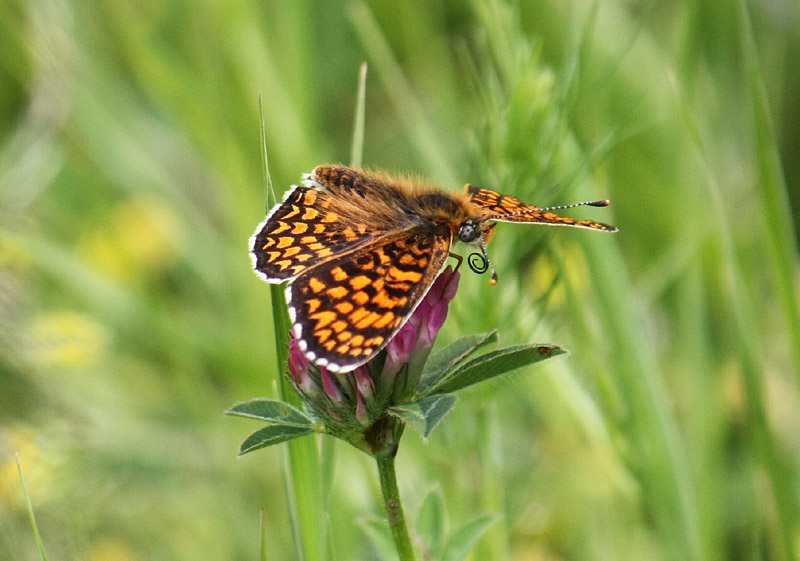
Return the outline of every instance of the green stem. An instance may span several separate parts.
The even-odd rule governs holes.
[[[408,531],[398,489],[395,468],[395,451],[388,454],[382,454],[376,457],[382,493],[389,523],[400,561],[414,561],[415,557]]]

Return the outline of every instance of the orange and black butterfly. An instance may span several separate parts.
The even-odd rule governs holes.
[[[559,216],[551,211],[583,205],[608,206],[608,200],[557,207],[542,208],[522,203],[519,199],[467,184],[464,193],[453,195],[425,182],[325,164],[304,175],[301,185],[292,187],[257,228],[250,241],[254,269],[267,283],[289,282],[285,292],[294,334],[309,360],[334,372],[348,372],[370,360],[388,343],[414,311],[442,269],[454,239],[480,248],[486,265],[490,265],[485,249],[497,222],[531,223],[582,228],[611,232],[617,229],[602,223]]]

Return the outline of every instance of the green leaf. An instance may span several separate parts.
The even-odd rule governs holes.
[[[450,394],[437,394],[409,403],[397,405],[389,409],[389,413],[413,428],[426,438],[438,424],[453,408],[457,398]]]
[[[260,398],[236,404],[226,411],[226,414],[243,417],[259,419],[268,423],[304,427],[309,427],[313,426],[313,421],[304,413],[290,404],[282,401],[263,398]]]
[[[314,432],[313,426],[308,426],[280,425],[275,424],[268,425],[254,432],[245,439],[240,447],[239,454],[240,456],[253,451],[290,440]]]
[[[418,390],[418,395],[426,395],[429,388],[433,386],[449,371],[477,350],[487,344],[497,342],[498,338],[497,329],[489,332],[465,336],[458,339],[430,356],[424,367]]]
[[[562,347],[551,345],[526,344],[495,350],[475,358],[457,369],[451,374],[443,379],[428,392],[447,393],[455,391],[519,368],[556,356],[567,353]]]
[[[466,558],[470,551],[480,538],[493,523],[497,521],[499,517],[496,515],[482,515],[468,522],[453,534],[448,541],[441,559],[443,561],[461,561]]]
[[[432,553],[434,558],[439,559],[442,551],[445,524],[444,515],[444,503],[441,492],[439,488],[435,488],[428,492],[424,499],[417,516],[416,530],[420,537]]]

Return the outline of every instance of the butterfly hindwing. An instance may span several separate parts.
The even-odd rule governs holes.
[[[386,235],[334,259],[323,262],[302,272],[287,288],[287,298],[296,336],[311,361],[334,371],[348,371],[369,360],[384,347],[405,322],[432,285],[447,257],[451,241],[449,229],[425,225]]]

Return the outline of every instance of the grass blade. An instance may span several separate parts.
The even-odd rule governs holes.
[[[263,507],[259,509],[260,542],[259,555],[260,561],[267,561],[267,548],[266,544],[267,540],[267,529],[265,516]]]
[[[356,102],[350,164],[353,167],[358,168],[362,167],[365,127],[365,118],[367,63],[363,62],[359,71],[359,79]]]
[[[672,558],[699,561],[704,559],[698,526],[697,509],[685,445],[679,436],[677,425],[663,397],[666,393],[655,357],[650,353],[640,328],[640,314],[630,296],[634,291],[628,278],[624,260],[619,250],[596,236],[586,236],[587,257],[602,308],[603,331],[608,334],[613,348],[609,353],[612,368],[630,409],[631,439],[643,471],[642,478],[650,483],[647,502],[660,505],[660,509],[654,511],[656,525],[663,535],[662,541],[671,552]]]
[[[41,561],[47,561],[47,557],[42,539],[38,529],[32,504],[28,490],[25,482],[19,454],[18,452],[16,455],[16,462],[20,481],[25,499],[30,522],[33,531],[39,557]]]
[[[394,56],[386,37],[366,4],[358,1],[349,4],[348,14],[360,40],[372,58],[376,72],[395,105],[395,109],[398,115],[398,122],[408,127],[409,136],[417,145],[417,150],[421,159],[427,163],[429,169],[433,170],[444,184],[455,185],[459,183],[439,140],[430,120],[426,115],[413,90],[404,75],[400,65]]]
[[[284,475],[292,529],[298,559],[312,561],[325,561],[325,517],[321,492],[321,481],[319,469],[319,459],[314,438],[303,438],[289,441],[284,456]],[[270,284],[271,305],[275,338],[278,380],[282,400],[301,409],[301,401],[291,384],[287,373],[288,365],[288,349],[291,325],[282,285]],[[270,173],[263,112],[261,118],[261,143],[263,163],[263,171],[267,189],[268,209],[272,207],[270,203],[277,200],[273,187]]]
[[[800,382],[800,303],[796,286],[796,277],[798,248],[795,241],[795,226],[792,222],[791,209],[770,113],[748,10],[744,0],[738,2],[740,13],[740,31],[751,104],[754,144],[758,169],[758,186],[764,215],[769,218],[764,223],[767,236],[767,244],[775,279],[778,298],[781,303],[779,308],[784,314],[784,322],[794,364],[793,370]]]

